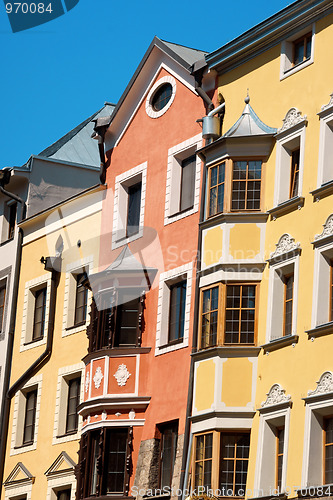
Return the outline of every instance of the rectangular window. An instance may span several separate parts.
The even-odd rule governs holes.
[[[250,440],[250,433],[221,433],[221,439],[220,462],[220,488],[224,494],[223,496],[245,496],[249,454]]]
[[[323,484],[333,484],[333,417],[324,419],[324,454],[323,461],[324,465]]]
[[[182,282],[174,284],[170,286],[170,303],[169,326],[169,332],[168,341],[169,343],[177,341],[182,340],[184,336],[185,313],[186,297],[186,281],[182,281]]]
[[[104,469],[104,483],[102,490],[104,494],[115,493],[124,494],[126,468],[126,455],[127,447],[128,429],[120,429],[107,432]]]
[[[67,404],[66,427],[66,434],[76,432],[78,427],[78,419],[77,408],[80,402],[80,389],[81,379],[80,377],[72,379],[68,381],[68,397]]]
[[[224,208],[225,177],[225,172],[226,166],[225,162],[218,165],[210,167],[208,171],[208,184],[209,188],[208,201],[208,217],[218,214],[223,212]]]
[[[160,456],[159,479],[159,488],[167,487],[171,487],[174,466],[176,455],[178,432],[178,426],[177,422],[172,424],[166,425],[160,428],[161,433],[160,448]]]
[[[238,284],[220,285],[202,290],[201,307],[200,340],[200,348],[212,347],[218,345],[245,344],[254,344],[255,340],[256,326],[256,302],[257,284]]]
[[[30,391],[25,394],[26,401],[25,410],[25,414],[23,434],[23,444],[29,444],[33,443],[34,439],[35,425],[36,412],[37,398],[37,389],[33,389],[35,390]]]
[[[188,158],[184,159],[181,163],[181,180],[180,201],[180,205],[179,210],[184,211],[189,209],[193,207],[194,203],[195,178],[196,172],[196,157],[197,156],[193,155]]]
[[[138,298],[132,300],[118,305],[116,313],[116,333],[114,341],[114,347],[131,346],[137,346],[138,319],[140,302]]]
[[[283,336],[291,335],[292,331],[292,322],[293,300],[294,276],[293,274],[283,277],[284,287],[284,317],[283,332]]]
[[[45,322],[46,298],[47,288],[45,287],[35,292],[35,306],[34,315],[33,328],[32,341],[41,339],[44,336]]]
[[[139,232],[140,218],[141,203],[142,181],[128,187],[128,197],[127,216],[126,237],[129,237],[138,233]]]
[[[86,321],[87,303],[88,289],[80,284],[80,279],[84,276],[84,273],[76,275],[76,294],[75,305],[74,326],[82,324]]]
[[[6,286],[2,286],[1,288],[0,286],[0,332],[2,331],[3,327],[3,322],[5,306],[6,288]]]
[[[298,39],[293,42],[293,66],[295,66],[311,58],[311,53],[312,34],[311,32]]]
[[[224,344],[254,344],[255,322],[255,309],[256,285],[226,285],[226,292],[225,325],[225,331]]]
[[[281,427],[276,429],[276,487],[280,493],[282,490],[282,477],[283,465],[284,443],[284,436],[285,432],[284,427]]]
[[[213,433],[208,433],[196,437],[195,451],[194,468],[194,482],[195,488],[202,486],[210,489],[212,484],[213,452]]]
[[[15,227],[16,221],[17,207],[17,203],[11,203],[9,204],[8,205],[8,239],[12,239],[14,236]]]
[[[260,210],[261,180],[262,161],[235,161],[233,164],[232,197],[231,209],[236,211],[243,210]]]
[[[70,500],[71,498],[71,489],[69,488],[57,492],[57,500]]]
[[[289,197],[292,198],[297,196],[299,191],[299,179],[300,165],[299,167],[300,161],[300,149],[297,149],[291,152],[291,172],[290,189],[290,193]]]

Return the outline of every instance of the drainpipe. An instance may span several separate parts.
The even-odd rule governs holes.
[[[195,81],[195,89],[198,94],[203,100],[207,107],[208,112],[212,110],[214,107],[214,105],[212,101],[205,91],[203,90],[201,85],[202,85],[203,74],[207,66],[205,59],[198,61],[192,66],[192,70],[191,73],[194,77]]]
[[[52,351],[56,299],[56,295],[60,273],[54,270],[52,266],[54,263],[52,258],[48,257],[46,259],[42,256],[41,261],[44,265],[45,270],[52,272],[51,280],[50,303],[50,308],[47,332],[47,342],[45,350],[42,354],[23,374],[8,390],[5,397],[4,407],[2,415],[2,422],[1,433],[2,439],[0,443],[0,485],[3,481],[4,464],[7,440],[7,432],[9,420],[10,408],[11,400],[18,390],[20,390],[25,384],[45,363],[50,358]],[[8,386],[10,373],[9,364],[11,358],[13,347],[13,339],[15,326],[19,277],[21,262],[23,232],[20,227],[19,240],[20,247],[18,248],[16,278],[14,285],[13,296],[13,303],[16,306],[12,308],[10,327],[10,335],[11,351],[8,355],[8,361],[7,366],[8,376],[7,386]]]
[[[95,124],[93,133],[91,137],[98,140],[98,146],[100,158],[100,180],[101,184],[105,184],[106,176],[105,150],[104,145],[105,135],[111,121],[111,116],[105,117],[100,117],[94,120],[92,120]]]

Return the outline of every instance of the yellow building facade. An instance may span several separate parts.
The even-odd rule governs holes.
[[[333,170],[332,157],[333,131],[332,66],[328,60],[328,51],[333,39],[332,2],[300,0],[207,57],[209,71],[217,74],[219,92],[225,100],[225,112],[221,137],[208,143],[199,153],[206,166],[205,199],[200,226],[201,268],[199,275],[197,349],[194,355],[194,372],[191,435],[192,451],[188,466],[188,484],[195,488],[211,489],[216,496],[259,497],[311,497],[332,496],[332,474],[333,358],[332,260],[333,256]]]
[[[89,321],[89,307],[92,296],[78,283],[82,275],[98,269],[102,203],[105,191],[103,185],[90,189],[48,210],[24,220],[19,226],[23,234],[23,242],[11,378],[9,393],[11,400],[2,497],[7,500],[16,499],[48,499],[75,500],[76,482],[74,471],[77,460],[82,419],[77,416],[76,407],[83,400],[84,388],[83,372],[85,367],[82,360],[87,348],[86,327]]]

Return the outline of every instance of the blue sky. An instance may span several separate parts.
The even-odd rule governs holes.
[[[170,0],[166,2],[155,0],[128,1],[100,0],[80,0],[77,6],[63,16],[40,27],[12,34],[3,2],[0,2],[0,96],[1,123],[0,146],[1,156],[0,167],[20,165],[26,162],[31,154],[37,154],[96,111],[107,101],[116,103],[149,45],[155,35],[165,40],[208,51],[214,50],[291,3],[285,0],[256,0],[252,2],[242,0],[206,2],[194,0]]]

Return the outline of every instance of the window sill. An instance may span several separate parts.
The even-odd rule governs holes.
[[[23,449],[29,447],[31,447],[34,443],[34,441],[30,441],[32,442],[25,443],[21,445],[14,446],[14,450],[18,450]]]
[[[159,346],[158,345],[159,349],[163,349],[169,347],[170,347],[185,343],[184,342],[184,338],[177,340],[168,342],[168,343]]]
[[[220,223],[231,222],[235,221],[240,222],[243,218],[248,222],[251,217],[254,221],[258,221],[266,222],[268,218],[269,214],[268,212],[254,211],[244,211],[242,212],[227,212],[218,214],[210,217],[200,222],[199,225],[204,229],[207,227],[213,226]]]
[[[327,335],[333,333],[333,321],[327,323],[319,325],[316,327],[305,332],[306,333],[308,334],[308,339],[312,339]]]
[[[7,239],[0,243],[0,247],[5,245],[14,240],[14,237],[10,237],[12,238]]]
[[[23,344],[25,346],[30,346],[38,342],[39,342],[44,339],[44,336],[40,336],[42,337],[39,337],[35,339],[30,341]]]
[[[77,435],[78,433],[78,428],[77,430],[68,432],[64,434],[58,435],[55,437],[58,439],[64,438]]]
[[[304,197],[298,196],[281,203],[275,207],[271,209],[267,210],[267,211],[270,215],[272,220],[274,220],[281,215],[284,215],[297,209],[300,210],[304,205]]]
[[[174,213],[168,215],[168,219],[171,219],[180,215],[186,214],[188,212],[194,209],[194,205],[193,205],[189,207],[180,211],[178,211]]]
[[[271,352],[284,347],[298,343],[299,336],[297,335],[289,335],[284,337],[283,337],[273,340],[268,343],[262,345],[263,351],[264,349],[264,354]]]
[[[310,191],[310,193],[313,197],[315,202],[320,200],[320,199],[330,195],[333,194],[333,180],[323,184],[318,188],[314,190]]]
[[[86,325],[86,321],[79,323],[76,324],[65,328],[65,331],[70,331],[76,328],[83,327],[87,326]]]
[[[206,358],[216,356],[222,357],[237,356],[237,355],[242,356],[246,355],[253,356],[258,356],[262,346],[244,345],[241,346],[217,346],[199,350],[190,354],[196,359]]]
[[[313,63],[313,58],[309,58],[305,60],[285,70],[284,70],[283,74],[280,77],[280,81],[288,77],[307,67]]]
[[[283,500],[289,497],[288,496],[286,493],[281,493],[277,495],[275,494],[256,497],[251,497],[251,500],[263,500],[276,499]]]

